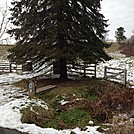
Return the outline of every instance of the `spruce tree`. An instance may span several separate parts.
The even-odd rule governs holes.
[[[58,62],[60,66],[59,65],[60,71],[60,78],[67,78],[67,63],[72,63],[76,62],[80,60],[87,63],[93,63],[110,59],[110,57],[105,53],[103,49],[109,45],[105,44],[102,40],[106,32],[105,28],[107,27],[107,20],[105,20],[103,14],[100,13],[101,6],[100,4],[101,0],[19,0],[19,1],[15,0],[11,3],[13,7],[10,10],[12,15],[10,19],[11,21],[16,27],[7,32],[16,37],[14,38],[17,40],[16,47],[10,50],[11,54],[9,57],[11,61],[14,61],[19,63],[23,63],[27,60],[32,60],[33,64],[37,63],[41,65],[47,62]]]

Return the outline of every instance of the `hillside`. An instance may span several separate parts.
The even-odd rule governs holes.
[[[7,59],[7,55],[9,54],[8,50],[14,47],[13,45],[0,45],[0,61],[3,62],[1,61],[6,61]]]
[[[104,50],[108,53],[108,56],[109,54],[112,58],[116,59],[120,59],[119,58],[125,57],[125,55],[121,54],[119,48],[119,44],[115,43],[111,43],[113,44],[108,48]]]

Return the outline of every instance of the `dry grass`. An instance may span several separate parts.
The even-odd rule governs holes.
[[[125,125],[114,125],[110,128],[108,132],[105,133],[107,134],[134,134],[134,129],[130,129],[130,126],[127,124],[123,124]]]
[[[130,119],[126,116],[122,116],[124,115],[120,116],[114,116],[113,119],[112,125],[110,129],[108,129],[110,130],[105,133],[107,134],[134,134],[134,123],[133,125],[134,122],[129,120]]]
[[[114,52],[118,52],[119,50],[119,44],[115,43],[111,43],[113,44],[108,48],[107,48],[104,50],[108,53]]]
[[[44,107],[37,106],[33,106],[35,107],[30,107],[24,108],[20,111],[23,113],[22,116],[21,121],[24,122],[32,124],[30,123],[32,123],[42,127],[45,126],[43,125],[49,122],[51,118],[54,118],[54,113],[52,109],[47,109],[49,110],[42,108]]]
[[[14,47],[13,45],[0,45],[0,60],[7,60],[7,55],[9,54],[8,50]]]

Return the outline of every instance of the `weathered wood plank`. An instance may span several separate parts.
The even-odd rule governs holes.
[[[40,93],[45,91],[50,90],[57,87],[55,86],[57,85],[49,85],[39,88],[36,89],[36,93]]]
[[[127,70],[125,69],[117,68],[107,67],[105,66],[104,74],[104,78],[107,79],[112,80],[110,79],[115,80],[119,80],[120,82],[123,81],[124,85],[126,85],[127,77]]]
[[[6,62],[4,63],[0,63],[0,72],[8,72],[6,71],[10,72],[14,71],[18,72],[16,71],[21,71],[22,69],[22,65],[16,65],[18,64],[7,62],[9,63]]]
[[[58,87],[55,85],[49,85],[39,88],[36,89],[36,94],[39,94],[52,89]],[[27,93],[24,93],[24,95],[30,95],[29,92],[25,92]]]

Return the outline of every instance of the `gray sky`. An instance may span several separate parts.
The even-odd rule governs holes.
[[[115,39],[115,31],[118,27],[123,26],[126,32],[125,34],[128,38],[129,37],[132,35],[132,31],[134,30],[134,0],[103,0],[101,3],[102,8],[101,12],[102,12],[106,19],[109,19],[108,24],[110,24],[108,28],[109,31],[110,29],[109,35],[109,39]],[[1,8],[2,4],[7,2],[8,4],[13,0],[0,0],[0,6]]]
[[[115,30],[119,27],[121,26],[124,27],[124,28],[126,32],[125,31],[125,36],[129,37],[133,34],[132,32],[134,29],[134,0],[104,0],[101,2],[102,8],[102,12],[106,19],[109,19],[108,24],[110,24],[108,28],[110,30],[109,34],[109,38],[116,39],[114,38],[115,34]]]

